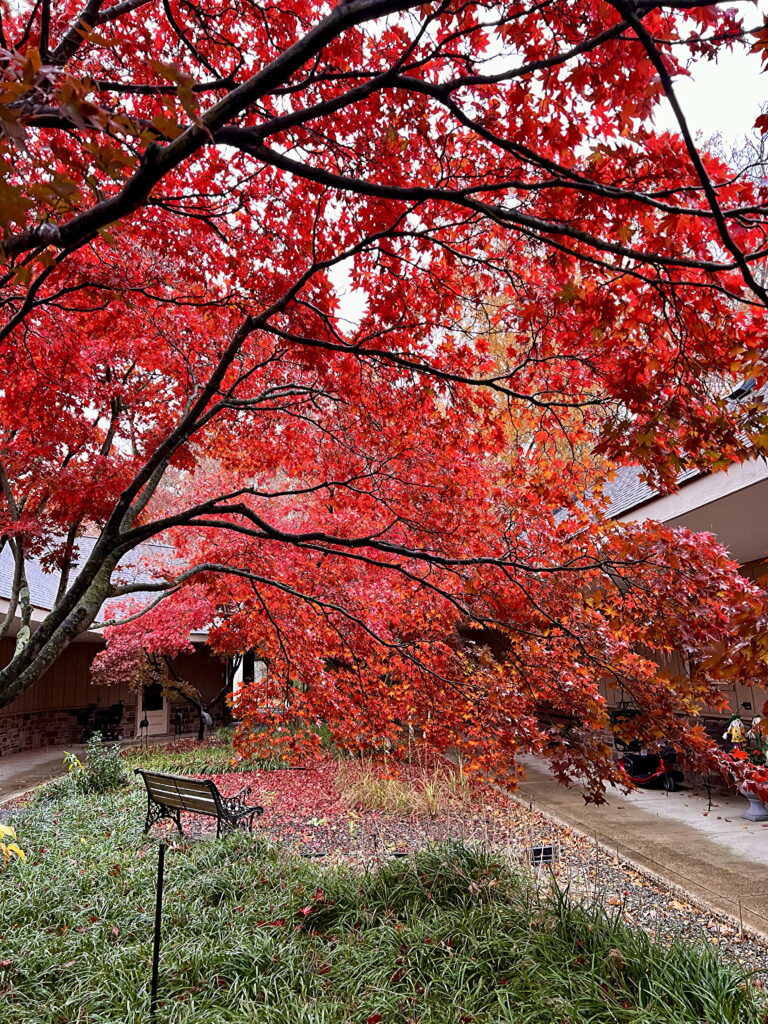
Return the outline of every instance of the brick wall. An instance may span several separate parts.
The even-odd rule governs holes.
[[[0,756],[5,756],[33,748],[38,748],[50,745],[62,745],[79,743],[83,728],[78,723],[76,714],[66,711],[40,711],[4,716],[0,721]]]
[[[79,744],[83,739],[85,724],[81,709],[65,709],[21,713],[0,717],[0,757],[23,752],[30,749]],[[123,721],[121,727],[126,739],[135,735],[136,719],[136,706],[127,706],[124,711]],[[91,715],[89,725],[92,730],[95,716]]]
[[[79,744],[82,740],[84,727],[79,709],[66,710],[27,712],[0,717],[0,757],[48,746],[63,746]],[[169,729],[172,734],[175,730],[175,715],[177,711],[181,714],[181,731],[186,735],[197,733],[198,721],[196,710],[184,700],[170,703],[169,720]],[[136,734],[137,715],[136,706],[126,706],[121,727],[127,740]],[[229,720],[228,708],[217,705],[213,710],[214,730],[225,724]],[[91,715],[89,724],[92,729],[95,716]]]

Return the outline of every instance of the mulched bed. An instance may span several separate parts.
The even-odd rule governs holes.
[[[247,785],[253,788],[247,802],[264,804],[265,812],[253,830],[298,853],[330,863],[351,863],[367,868],[392,857],[406,855],[432,842],[448,840],[478,841],[529,864],[531,847],[552,843],[557,857],[552,867],[533,867],[542,884],[556,883],[568,887],[573,897],[601,901],[630,924],[643,928],[665,944],[676,934],[707,941],[754,975],[758,984],[768,986],[768,943],[741,928],[726,916],[710,912],[672,886],[668,886],[600,848],[592,838],[552,821],[545,814],[527,808],[493,788],[480,788],[469,806],[458,803],[439,815],[390,815],[348,807],[334,784],[335,766],[331,761],[319,761],[303,770],[264,771],[211,776],[223,794],[230,796]],[[183,830],[191,837],[203,837],[215,830],[215,821],[192,815],[182,815]]]
[[[265,814],[256,820],[253,830],[305,856],[320,858],[329,863],[351,862],[366,865],[381,858],[406,854],[433,842],[449,840],[474,840],[520,853],[524,845],[555,837],[556,829],[549,823],[531,831],[525,824],[530,815],[502,794],[490,789],[479,789],[470,808],[458,804],[440,815],[390,815],[373,811],[363,811],[347,805],[334,784],[336,768],[333,762],[322,760],[304,769],[290,769],[207,776],[213,779],[223,796],[231,796],[247,785],[253,792],[245,798],[248,803],[265,805]],[[189,835],[203,835],[215,831],[215,820],[182,813],[182,826]]]

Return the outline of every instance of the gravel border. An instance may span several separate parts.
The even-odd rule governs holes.
[[[615,910],[627,924],[642,928],[663,944],[668,944],[676,937],[702,941],[718,949],[719,953],[752,976],[757,986],[768,988],[768,935],[742,923],[735,915],[729,914],[652,869],[619,852],[596,837],[548,812],[530,808],[528,800],[511,792],[508,797],[527,814],[534,815],[547,822],[560,843],[560,864],[552,873],[560,885],[567,885],[575,898],[590,902],[600,902],[609,910]]]

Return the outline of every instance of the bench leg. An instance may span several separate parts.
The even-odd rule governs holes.
[[[144,831],[147,833],[153,825],[164,817],[168,816],[168,810],[161,805],[156,803],[150,798],[148,798],[148,805]]]
[[[238,820],[229,820],[217,815],[217,839],[224,835],[229,835],[239,830],[245,830],[248,824],[248,818],[242,818]],[[252,816],[251,818],[251,827],[252,825]]]
[[[183,830],[181,825],[179,809],[172,809],[157,803],[149,799],[144,831],[146,834],[153,825],[164,818],[170,818],[174,823],[180,834],[183,835]]]

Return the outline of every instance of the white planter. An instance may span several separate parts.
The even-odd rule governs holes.
[[[755,794],[741,787],[738,792],[749,801],[749,809],[741,813],[740,817],[749,821],[756,822],[768,821],[768,808],[759,800]]]

